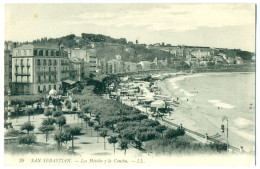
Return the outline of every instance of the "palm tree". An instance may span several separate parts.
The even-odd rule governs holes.
[[[106,150],[105,139],[105,138],[107,135],[107,130],[105,129],[103,129],[100,134],[100,136],[104,138],[104,150]]]
[[[110,138],[108,138],[108,142],[111,144],[113,144],[114,150],[114,156],[115,154],[115,144],[116,144],[118,140],[117,141],[117,137],[113,136],[110,136]]]
[[[126,151],[128,149],[128,142],[126,140],[122,140],[120,144],[121,149],[124,150],[125,150],[124,154],[126,155]]]
[[[95,124],[94,129],[97,133],[97,144],[99,141],[99,133],[100,125],[96,125]]]

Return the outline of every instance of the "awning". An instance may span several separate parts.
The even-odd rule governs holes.
[[[64,80],[63,82],[71,85],[75,84],[76,82],[72,80],[66,79],[68,80]]]

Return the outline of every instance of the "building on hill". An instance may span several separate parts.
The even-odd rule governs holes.
[[[137,69],[140,70],[150,70],[150,68],[151,62],[149,61],[142,61],[138,63],[137,64]]]
[[[55,45],[45,46],[41,46],[29,44],[30,45],[23,45],[19,47],[13,49],[12,66],[12,81],[15,87],[14,89],[14,93],[19,94],[36,94],[50,91],[51,89],[60,90],[62,86],[62,81],[66,80],[70,78],[70,64],[67,52],[60,47]]]
[[[74,48],[76,49],[67,49],[68,53],[68,57],[71,58],[77,58],[82,60],[86,62],[87,60],[87,50],[82,49],[78,48]]]
[[[82,59],[76,58],[70,58],[71,67],[70,70],[70,76],[73,80],[77,81],[81,81],[84,76],[84,61]]]
[[[174,57],[179,57],[183,58],[184,56],[184,49],[182,49],[179,47],[174,47],[170,49],[170,53],[173,54]]]
[[[205,49],[197,49],[193,50],[189,53],[199,59],[202,59],[206,57],[211,56],[210,51]]]
[[[106,64],[105,69],[106,74],[115,74],[122,73],[122,68],[121,64],[118,60],[114,59],[111,59],[113,60],[109,60]]]
[[[98,67],[100,66],[98,56],[97,58],[97,53],[96,49],[88,49],[87,52],[87,57],[84,68],[85,72],[85,76],[88,77],[89,77],[90,74],[97,74],[99,72],[99,68]]]
[[[124,62],[124,67],[123,65],[124,69],[124,72],[129,73],[133,73],[138,71],[136,63],[130,62]]]
[[[244,62],[242,58],[237,56],[236,55],[235,63],[238,64],[243,64]]]

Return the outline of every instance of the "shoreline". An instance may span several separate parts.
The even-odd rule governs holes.
[[[218,122],[212,121],[213,118],[211,114],[207,114],[203,109],[200,110],[200,105],[196,105],[196,101],[193,102],[192,98],[193,99],[197,99],[193,97],[192,93],[183,89],[179,89],[178,85],[176,83],[185,79],[195,77],[209,75],[213,75],[234,74],[232,73],[239,74],[251,74],[256,72],[206,72],[204,73],[200,73],[188,74],[180,76],[173,76],[160,81],[159,81],[158,85],[162,94],[165,95],[173,95],[175,100],[179,97],[180,106],[175,108],[173,112],[172,113],[171,117],[168,117],[168,119],[177,124],[183,124],[183,126],[201,133],[203,134],[206,133],[210,135],[215,135],[214,131],[216,131],[216,127],[220,126],[222,124],[217,124]],[[225,142],[225,137],[222,136],[221,140]],[[207,128],[206,130],[205,128],[205,124],[207,124],[208,122]],[[217,133],[222,134],[220,131]],[[251,147],[249,146],[250,151],[251,151]],[[172,87],[174,89],[169,89]],[[177,90],[179,91],[175,92],[173,92]],[[187,101],[185,100],[189,100],[189,102]],[[247,147],[248,149],[248,144]]]

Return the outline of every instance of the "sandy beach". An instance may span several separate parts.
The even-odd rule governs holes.
[[[172,96],[172,98],[180,103],[178,107],[175,107],[173,112],[165,118],[177,124],[181,124],[185,127],[203,134],[207,133],[209,136],[220,135],[219,140],[226,141],[226,134],[221,132],[220,127],[224,122],[220,121],[222,116],[227,116],[229,119],[229,143],[237,147],[243,146],[247,152],[254,151],[255,138],[254,137],[255,128],[254,119],[254,104],[251,109],[248,108],[249,104],[254,103],[254,91],[249,91],[248,87],[252,89],[252,83],[253,85],[251,74],[227,73],[203,73],[199,74],[194,74],[170,78],[157,82],[162,94],[165,95]],[[225,81],[225,78],[233,78],[234,82],[245,83],[241,85],[234,85],[230,88],[226,83],[231,81]],[[212,82],[216,79],[216,85]],[[239,96],[241,95],[240,99],[235,99]],[[251,81],[248,84],[244,81]],[[239,89],[242,87],[246,89],[243,90]],[[236,91],[242,92],[240,94]]]

